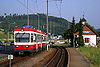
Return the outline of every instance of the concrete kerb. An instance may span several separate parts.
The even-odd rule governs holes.
[[[70,59],[70,52],[69,48],[66,48],[68,53],[68,62],[67,67],[69,67]]]

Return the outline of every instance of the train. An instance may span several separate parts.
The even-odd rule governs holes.
[[[35,52],[42,49],[46,48],[47,44],[47,37],[46,33],[42,32],[40,31],[42,30],[37,30],[32,28],[32,26],[25,26],[22,28],[15,28],[14,31],[14,49],[15,53],[19,53],[20,54],[26,52],[32,52],[30,53]]]

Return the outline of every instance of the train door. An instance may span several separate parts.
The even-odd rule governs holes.
[[[41,35],[41,49],[42,49],[43,37],[43,35]]]
[[[39,35],[35,34],[36,46],[36,53],[38,50],[38,36]]]

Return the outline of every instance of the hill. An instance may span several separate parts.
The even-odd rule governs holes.
[[[2,31],[0,29],[0,39],[7,39],[7,35]]]
[[[14,28],[24,28],[22,27],[27,25],[27,15],[24,14],[22,15],[15,14],[11,15],[12,14],[5,16],[0,16],[0,29],[4,29],[4,32],[7,34],[8,31],[13,32],[14,30]],[[49,20],[48,24],[49,22],[49,26],[48,29],[49,27],[49,32],[51,32],[51,34],[58,34],[56,35],[61,34],[63,34],[64,30],[68,29],[70,26],[70,22],[63,18],[53,17],[55,16],[49,16],[48,20]],[[30,14],[29,16],[29,20],[30,26],[34,26],[32,27],[36,29],[38,28],[38,17],[39,15],[40,29],[44,32],[46,32],[46,15],[44,14]]]
[[[100,32],[100,28],[95,30],[98,32]]]
[[[97,32],[99,37],[100,37],[100,28],[95,30],[97,31],[95,32]]]

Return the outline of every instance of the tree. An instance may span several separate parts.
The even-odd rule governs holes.
[[[78,42],[79,46],[84,46],[84,42],[82,34],[83,34],[83,29],[82,20],[80,18],[79,25],[80,29],[79,27],[79,33]]]
[[[65,30],[63,36],[64,39],[71,39],[72,36],[71,35],[72,32],[71,29],[67,29],[69,30]]]
[[[73,46],[74,35],[75,31],[75,25],[76,27],[75,23],[75,19],[74,16],[72,21],[71,28],[71,46]]]
[[[71,39],[71,46],[73,46],[73,42],[75,30],[76,30],[75,25],[76,27],[75,22],[75,18],[73,16],[73,18],[70,28],[71,26],[71,28],[65,31],[63,37],[66,39]]]
[[[72,32],[72,34],[75,33],[75,18],[73,17],[71,28]]]

